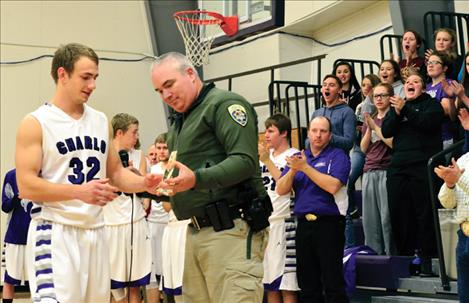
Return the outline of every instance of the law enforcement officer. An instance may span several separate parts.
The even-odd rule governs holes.
[[[277,184],[277,193],[283,195],[294,189],[296,196],[294,211],[298,219],[296,238],[297,266],[297,276],[300,289],[300,302],[348,302],[342,270],[342,258],[344,241],[345,215],[348,204],[345,185],[350,171],[350,161],[347,155],[342,149],[333,147],[329,144],[332,138],[331,123],[326,117],[320,116],[312,119],[308,131],[308,136],[310,140],[310,149],[302,151],[301,155],[294,155],[287,158],[287,166]]]
[[[177,160],[175,164],[177,177],[166,180],[166,189],[172,191],[171,204],[178,220],[192,219],[187,234],[183,284],[184,302],[261,302],[263,291],[261,280],[263,272],[262,261],[267,238],[265,229],[269,212],[262,209],[271,205],[261,181],[258,166],[257,138],[258,134],[256,113],[250,104],[242,97],[233,93],[215,88],[214,84],[206,84],[201,81],[194,67],[186,57],[178,53],[169,53],[157,58],[152,67],[152,82],[155,89],[161,96],[164,102],[177,112],[172,116],[173,121],[168,133],[168,146],[171,152],[177,151]]]

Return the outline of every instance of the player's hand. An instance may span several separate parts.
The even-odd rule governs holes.
[[[163,175],[161,174],[146,174],[144,180],[145,187],[147,192],[158,195],[157,189],[161,183],[163,179]]]
[[[258,143],[258,146],[259,160],[264,163],[270,159],[270,152],[266,145],[263,143]]]
[[[84,184],[80,185],[81,189],[79,193],[78,199],[86,203],[96,205],[103,206],[117,197],[117,194],[118,188],[109,184],[109,179],[107,178],[105,179],[93,180]]]
[[[185,165],[175,160],[172,164],[180,171],[177,177],[167,179],[160,184],[160,187],[164,189],[171,190],[171,195],[174,195],[179,192],[183,192],[193,188],[196,184],[196,180],[195,173],[189,168]]]

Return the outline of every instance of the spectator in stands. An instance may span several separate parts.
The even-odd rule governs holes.
[[[349,62],[341,61],[336,64],[332,73],[339,78],[342,83],[342,89],[341,98],[355,111],[357,106],[361,101],[361,94],[360,85],[358,81],[354,72],[353,68]]]
[[[404,57],[399,62],[400,71],[404,81],[407,76],[415,72],[420,72],[424,77],[426,73],[425,64],[425,58],[419,56],[418,52],[422,44],[422,39],[420,35],[416,31],[412,30],[406,30],[402,38],[402,46]]]
[[[347,154],[353,146],[355,138],[356,119],[353,111],[341,98],[342,83],[338,77],[334,75],[326,75],[323,80],[321,91],[322,91],[322,96],[325,102],[325,106],[314,111],[311,120],[318,116],[325,116],[331,121],[332,127],[332,136],[330,144],[335,147],[342,148]]]
[[[451,82],[452,89],[457,98],[456,103],[457,108],[464,108],[469,109],[469,55],[469,51],[468,51],[465,56],[464,61],[464,66],[462,76],[461,84],[460,84],[455,81]]]
[[[390,163],[392,150],[392,138],[384,138],[381,132],[381,128],[382,122],[390,107],[390,99],[394,94],[391,84],[386,83],[380,83],[372,91],[372,95],[374,103],[377,109],[377,113],[372,116],[365,112],[365,122],[363,126],[363,136],[360,147],[366,155],[362,184],[363,218],[363,226],[365,238],[365,243],[379,254],[386,254],[390,255],[394,253],[391,228],[386,185],[386,171]]]
[[[355,142],[356,119],[353,111],[341,98],[342,81],[336,75],[326,75],[324,78],[322,88],[322,94],[326,104],[325,107],[318,109],[313,113],[312,118],[320,116],[325,116],[332,122],[332,135],[331,146],[341,148],[348,154],[353,146]],[[350,215],[347,216],[346,239],[346,247],[350,247],[355,245],[355,239],[353,231],[353,223]],[[354,193],[354,183],[351,189]],[[358,177],[354,177],[356,182]],[[348,183],[352,183],[350,180]]]
[[[287,157],[287,165],[277,183],[277,194],[282,195],[288,194],[293,188],[296,195],[294,211],[298,219],[296,238],[297,258],[297,275],[300,288],[300,302],[327,302],[342,303],[349,302],[346,294],[342,263],[344,240],[344,218],[347,208],[346,190],[345,186],[350,170],[350,161],[347,154],[341,149],[330,145],[333,136],[329,119],[317,116],[311,120],[308,131],[308,136],[311,142],[310,148],[303,151],[298,155]],[[340,91],[340,85],[332,83],[336,77],[332,78],[326,78],[322,90],[322,94],[338,95]]]
[[[418,74],[413,74],[407,78],[405,85],[405,99],[395,95],[391,99],[391,107],[384,119],[382,126],[382,133],[384,138],[393,138],[393,155],[387,174],[387,187],[392,229],[398,255],[413,256],[417,245],[422,262],[421,269],[421,275],[431,275],[431,257],[435,255],[435,239],[433,219],[430,201],[426,166],[429,158],[442,149],[441,134],[441,126],[444,116],[444,111],[440,104],[424,92],[424,79]]]
[[[439,196],[440,201],[443,206],[451,209],[456,207],[456,219],[460,226],[460,230],[457,232],[458,236],[458,241],[456,249],[456,258],[458,281],[458,292],[460,302],[469,303],[469,202],[469,152],[467,152],[456,161],[453,158],[452,163],[449,167],[440,166],[435,168],[435,173],[445,182],[440,189]],[[460,116],[461,122],[467,132],[469,130],[469,115],[466,109],[463,109]],[[467,145],[469,141],[465,141]]]
[[[435,50],[432,49],[428,49],[425,54],[425,59],[428,61],[431,54],[436,50],[437,51],[446,53],[449,59],[448,69],[446,75],[449,79],[456,80],[462,64],[463,60],[462,56],[457,53],[457,38],[456,33],[453,29],[449,28],[439,28],[434,33],[434,40]]]
[[[362,83],[362,97],[363,101],[357,107],[356,113],[357,119],[357,124],[361,124],[360,128],[364,121],[364,113],[366,112],[371,115],[375,113],[376,109],[371,99],[372,89],[375,86],[380,83],[379,77],[374,74],[368,74],[363,78]]]
[[[399,66],[396,61],[392,60],[383,60],[380,66],[379,75],[380,79],[382,83],[388,83],[392,85],[394,92],[395,96],[399,96],[401,98],[405,98],[404,87],[403,82],[402,84],[402,79]]]
[[[455,125],[453,122],[457,120],[457,112],[452,92],[450,97],[444,90],[443,83],[446,85],[452,81],[450,79],[446,79],[445,74],[448,68],[449,61],[447,56],[444,52],[435,51],[429,57],[427,64],[427,72],[431,82],[426,85],[426,91],[431,97],[436,99],[443,107],[445,114],[445,118],[442,125],[442,132],[443,148],[446,148],[453,144],[453,138],[457,135],[455,131],[456,129]]]

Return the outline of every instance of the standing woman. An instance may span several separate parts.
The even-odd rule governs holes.
[[[439,28],[434,33],[434,43],[436,52],[437,51],[446,53],[449,59],[448,69],[446,75],[449,79],[456,80],[462,64],[463,60],[462,56],[458,55],[456,47],[456,33],[453,29],[449,28]],[[430,56],[435,50],[429,49],[425,52],[425,58],[428,62]]]
[[[355,238],[353,226],[352,216],[358,215],[356,206],[355,189],[355,183],[362,174],[365,157],[359,146],[361,137],[360,131],[356,135],[352,153],[351,154],[351,170],[347,185],[347,190],[349,202],[346,218],[345,245],[346,248],[355,246]],[[344,100],[354,112],[361,101],[361,90],[352,66],[347,62],[342,61],[335,65],[333,73],[335,75],[339,78],[342,84],[342,100]]]
[[[404,86],[402,82],[402,79],[399,66],[396,61],[392,60],[383,60],[380,66],[379,75],[380,79],[382,83],[387,83],[392,85],[395,95],[405,99]]]
[[[428,186],[427,167],[428,158],[442,150],[441,133],[441,126],[444,116],[444,112],[441,104],[424,92],[425,82],[419,74],[413,74],[408,77],[404,86],[406,99],[394,95],[391,99],[391,107],[384,119],[381,130],[384,138],[393,138],[393,146],[394,152],[387,173],[387,188],[392,230],[398,255],[412,256],[417,248],[422,261],[421,270],[421,275],[432,275],[431,258],[436,253],[434,224]]]
[[[342,61],[335,65],[333,73],[336,76],[341,80],[342,84],[342,99],[355,111],[356,107],[361,101],[361,94],[360,85],[357,79],[352,66],[347,62]]]
[[[445,118],[442,124],[442,132],[443,148],[446,148],[453,144],[453,138],[457,136],[455,124],[453,122],[457,121],[457,112],[453,96],[449,96],[444,89],[444,84],[453,82],[449,79],[446,79],[445,73],[447,72],[449,62],[446,54],[442,52],[434,51],[427,62],[427,72],[431,82],[426,85],[426,91],[431,97],[436,99],[443,107],[445,114]]]
[[[412,30],[407,30],[404,34],[402,40],[402,48],[404,57],[399,63],[400,70],[402,75],[408,76],[413,72],[418,72],[424,76],[425,76],[426,72],[425,65],[425,58],[419,56],[418,52],[422,44],[422,39],[420,35],[416,31]]]

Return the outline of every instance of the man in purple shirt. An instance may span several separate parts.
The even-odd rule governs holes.
[[[293,156],[287,158],[287,166],[277,184],[276,192],[281,195],[288,193],[293,189],[296,195],[295,207],[294,211],[298,219],[296,239],[297,249],[297,276],[300,289],[300,302],[348,302],[343,275],[342,260],[344,243],[345,215],[348,205],[346,190],[346,185],[350,170],[350,159],[343,150],[329,145],[332,136],[331,123],[326,117],[320,116],[312,119],[308,131],[308,137],[310,141],[310,149]]]

